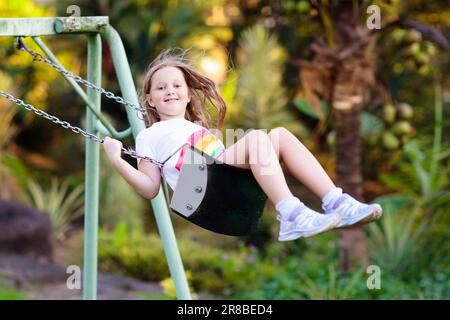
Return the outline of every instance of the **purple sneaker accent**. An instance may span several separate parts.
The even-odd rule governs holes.
[[[378,204],[366,204],[358,201],[349,195],[345,193],[336,200],[336,201],[332,207],[323,205],[322,207],[326,214],[332,214],[337,213],[341,217],[341,221],[337,227],[347,227],[356,224],[361,224],[370,222],[375,220],[379,218],[382,214],[382,207]]]
[[[332,208],[333,210],[339,207],[342,202],[346,200],[346,199],[350,197],[348,194],[344,194],[342,195],[341,195],[335,203]]]
[[[281,241],[288,241],[297,239],[303,237],[310,237],[334,228],[340,223],[340,216],[337,214],[324,215],[310,209],[306,205],[298,210],[294,210],[290,215],[295,216],[294,220],[290,220],[291,216],[287,219],[283,219],[281,215],[277,215],[277,220],[280,221],[280,230],[278,239]]]
[[[302,203],[300,205],[293,209],[291,213],[289,214],[288,221],[292,222],[295,221],[295,220],[302,210],[306,208],[306,205]]]

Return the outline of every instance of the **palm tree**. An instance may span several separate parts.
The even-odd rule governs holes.
[[[295,64],[300,67],[300,76],[305,98],[313,109],[321,115],[320,98],[326,101],[331,108],[329,117],[333,119],[333,126],[336,133],[336,170],[337,184],[357,199],[362,200],[361,150],[360,121],[361,112],[364,107],[370,110],[386,101],[390,101],[389,93],[377,70],[377,49],[384,45],[379,41],[382,34],[390,31],[394,28],[410,28],[415,29],[449,53],[450,45],[444,36],[437,30],[427,25],[413,21],[401,16],[402,9],[398,3],[397,7],[381,2],[388,13],[380,29],[370,30],[366,25],[364,18],[369,1],[320,1],[311,1],[310,6],[316,10],[324,36],[318,36],[312,41],[307,50],[312,53],[312,60],[296,60]],[[363,227],[359,226],[339,232],[340,250],[340,267],[345,271],[355,266],[359,262],[368,265],[367,246]]]
[[[298,136],[304,136],[308,135],[307,129],[295,120],[294,115],[286,107],[288,100],[286,92],[282,84],[283,63],[286,58],[286,53],[278,43],[277,37],[270,34],[262,25],[258,24],[242,31],[239,50],[237,55],[239,59],[239,67],[237,71],[237,81],[233,78],[229,78],[235,85],[236,94],[230,102],[230,120],[228,124],[235,128],[252,129],[256,128],[268,130],[282,125]]]

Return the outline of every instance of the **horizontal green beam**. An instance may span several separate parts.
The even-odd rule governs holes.
[[[0,36],[34,36],[55,35],[63,33],[80,33],[99,32],[99,29],[109,24],[109,17],[105,16],[95,16],[91,17],[66,17],[44,18],[0,18]]]

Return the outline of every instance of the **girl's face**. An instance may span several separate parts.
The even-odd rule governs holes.
[[[147,97],[149,104],[157,109],[157,111],[162,121],[165,120],[177,118],[184,118],[187,105],[191,100],[188,88],[182,71],[176,67],[168,66],[160,69],[154,73],[151,79],[151,84],[150,93]]]

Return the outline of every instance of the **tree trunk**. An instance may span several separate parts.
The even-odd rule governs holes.
[[[372,89],[376,87],[376,42],[379,36],[360,23],[359,14],[354,10],[360,8],[358,2],[339,1],[339,5],[332,8],[321,1],[323,9],[328,11],[331,24],[324,23],[325,31],[330,36],[326,41],[320,37],[308,47],[314,54],[313,60],[302,63],[301,77],[306,99],[310,105],[319,109],[318,104],[319,98],[327,101],[332,108],[334,127],[336,135],[336,168],[337,186],[342,187],[344,192],[361,201],[362,193],[361,152],[360,119],[362,107],[372,100]],[[354,227],[339,231],[340,265],[342,271],[346,271],[359,265],[368,266],[368,255],[365,234],[363,227]]]
[[[361,110],[363,100],[361,95],[353,95],[338,84],[335,93],[334,110],[336,138],[336,168],[337,182],[338,186],[342,187],[345,193],[352,195],[356,199],[361,200],[362,192],[361,157],[361,139],[359,131]],[[360,265],[368,266],[368,257],[366,241],[364,229],[362,226],[339,230],[340,264],[340,269],[345,272]]]

